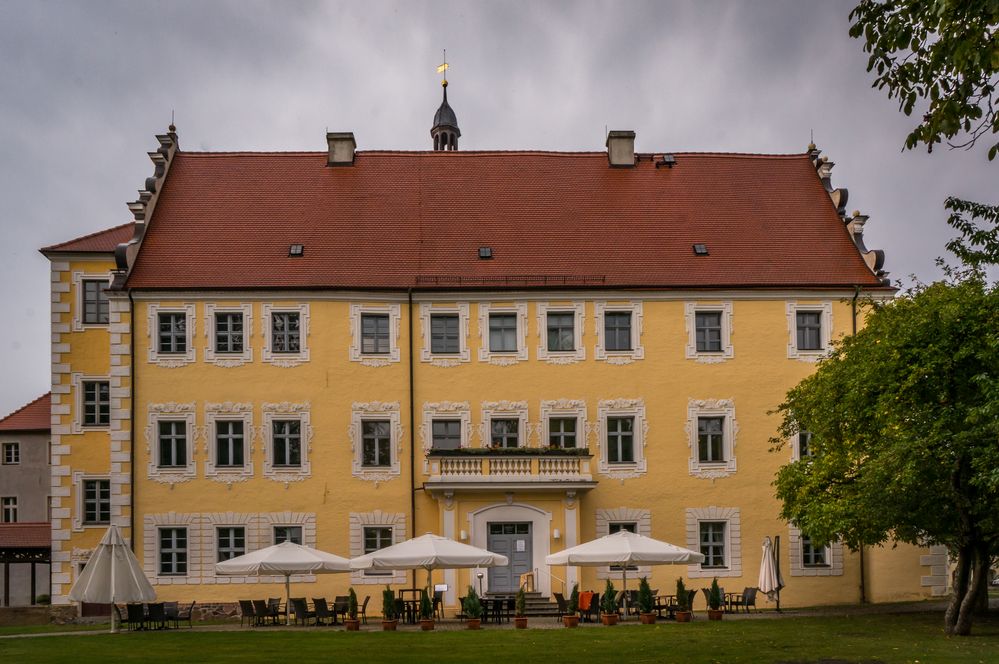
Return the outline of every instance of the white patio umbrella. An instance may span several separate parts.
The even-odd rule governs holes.
[[[767,595],[768,599],[772,600],[776,598],[778,611],[780,610],[779,599],[779,592],[785,585],[779,567],[776,551],[769,536],[763,540],[761,564],[758,581],[758,589]]]
[[[141,602],[154,600],[157,595],[144,574],[138,561],[122,536],[118,526],[111,524],[98,546],[91,556],[69,593],[70,599],[80,602],[111,604],[119,602]],[[118,629],[115,618],[115,611],[112,605],[111,618],[111,633],[116,633]]]
[[[638,534],[623,530],[564,550],[546,557],[546,564],[551,565],[569,565],[590,566],[621,565],[623,589],[627,591],[627,566],[640,564],[651,565],[696,563],[703,562],[704,556],[697,552]],[[627,592],[624,600],[627,602]]]
[[[271,546],[215,564],[216,573],[222,575],[257,576],[280,575],[285,576],[286,596],[286,623],[290,613],[290,577],[294,574],[342,573],[350,571],[349,559],[344,558],[306,546],[287,541]]]

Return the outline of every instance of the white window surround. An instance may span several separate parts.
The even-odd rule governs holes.
[[[509,366],[528,359],[527,334],[527,302],[520,302],[499,304],[480,302],[478,306],[480,347],[478,361],[500,366]],[[516,333],[517,347],[516,352],[491,352],[490,346],[489,316],[494,313],[501,314],[515,314],[517,327]]]
[[[623,399],[599,400],[596,426],[598,447],[598,471],[605,476],[617,479],[635,478],[645,474],[647,470],[646,458],[644,451],[648,435],[648,423],[643,399]],[[633,443],[634,463],[609,463],[608,458],[607,433],[607,421],[608,417],[634,417]]]
[[[204,353],[204,360],[219,367],[228,368],[241,366],[252,361],[253,354],[252,347],[252,336],[253,325],[251,304],[231,305],[204,304],[205,331],[206,343]],[[215,349],[216,339],[216,313],[243,313],[243,351],[239,353],[216,353]]]
[[[788,301],[786,307],[789,334],[787,350],[788,358],[806,362],[816,362],[828,355],[830,348],[832,321],[832,306],[831,301],[812,302]],[[797,324],[796,315],[798,311],[820,312],[821,336],[822,349],[812,350],[799,350],[797,346]]]
[[[636,508],[621,507],[610,509],[595,509],[596,529],[595,537],[599,538],[608,535],[611,523],[629,522],[637,524],[637,533],[646,537],[652,537],[651,518],[651,510]],[[609,566],[597,567],[597,579],[618,579],[622,577],[622,570],[611,570]],[[652,567],[643,565],[636,570],[627,570],[629,578],[636,579],[652,574]]]
[[[196,355],[193,343],[196,325],[194,304],[188,303],[177,305],[165,305],[150,303],[147,308],[148,342],[148,362],[166,368],[178,368],[196,362]],[[186,318],[185,331],[186,338],[184,353],[159,353],[159,325],[158,316],[162,313],[184,313]]]
[[[420,303],[421,334],[423,341],[421,349],[421,361],[439,367],[451,367],[470,362],[470,351],[468,342],[469,330],[469,303],[463,302],[453,304],[443,305],[424,303]],[[457,315],[459,322],[459,352],[455,354],[433,354],[431,348],[431,315],[444,314]]]
[[[842,542],[832,542],[826,546],[827,565],[821,566],[807,566],[803,565],[802,535],[800,530],[792,524],[789,528],[789,549],[790,575],[803,577],[840,576],[844,575],[844,554]]]
[[[531,433],[528,421],[528,401],[489,401],[481,403],[481,418],[479,430],[481,447],[486,448],[490,447],[491,439],[491,424],[493,419],[518,419],[518,448],[531,447]]]
[[[252,451],[255,434],[253,426],[253,405],[249,403],[237,403],[229,402],[217,403],[207,402],[205,406],[205,430],[202,436],[204,440],[206,457],[204,464],[204,473],[207,478],[230,485],[234,482],[245,481],[254,475]],[[217,467],[216,423],[220,421],[243,421],[243,455],[244,463],[242,467]]]
[[[195,406],[194,402],[186,403],[167,402],[147,404],[147,425],[145,429],[148,478],[160,483],[173,484],[189,481],[196,477],[196,466],[194,460],[194,453],[198,431],[195,426]],[[159,420],[183,420],[186,424],[186,466],[173,468],[163,468],[158,466],[159,452]]]
[[[795,432],[788,441],[788,445],[791,452],[791,461],[794,462],[801,460],[800,447],[800,441],[799,437],[800,431],[795,430]]]
[[[595,301],[594,306],[594,314],[596,338],[596,345],[594,355],[596,360],[605,361],[609,364],[621,365],[628,364],[644,358],[644,348],[641,342],[643,322],[643,304],[639,301],[618,302],[614,301]],[[607,350],[605,346],[604,313],[609,312],[624,312],[631,311],[631,350],[625,351],[619,351]]]
[[[576,449],[589,449],[589,435],[591,431],[591,424],[587,419],[587,408],[585,400],[561,399],[556,400],[543,400],[540,407],[541,419],[541,438],[539,442],[539,447],[548,447],[550,428],[550,419],[555,418],[575,418],[577,423],[576,432]]]
[[[731,301],[723,301],[719,302],[686,302],[684,306],[687,341],[685,352],[685,357],[700,363],[719,363],[734,358],[734,351],[731,339],[732,333],[733,305]],[[721,352],[698,352],[696,341],[696,314],[702,312],[721,312]]]
[[[349,313],[349,321],[351,332],[351,346],[349,350],[349,357],[351,361],[360,363],[364,366],[381,367],[400,362],[400,353],[399,342],[401,309],[398,303],[384,304],[365,304],[351,303]],[[388,315],[389,319],[389,337],[390,349],[388,354],[363,354],[361,346],[362,340],[361,319],[364,314]]]
[[[700,552],[700,522],[725,522],[725,555],[726,567],[702,569],[700,563],[688,565],[687,574],[689,578],[742,577],[741,540],[741,517],[739,508],[710,506],[702,508],[686,508],[687,548]]]
[[[350,557],[356,557],[364,554],[364,527],[392,527],[392,543],[398,543],[406,540],[406,518],[404,513],[376,511],[360,513],[354,512],[349,513],[350,533]],[[367,575],[364,570],[352,570],[351,575],[352,584],[369,585],[402,584],[407,582],[407,574],[405,570],[392,570],[390,574],[380,575]]]
[[[265,447],[263,476],[274,481],[287,483],[293,481],[301,481],[311,476],[311,467],[309,456],[313,432],[310,422],[310,402],[298,403],[282,402],[280,403],[262,403],[263,416],[262,437]],[[299,467],[285,467],[275,466],[273,462],[273,422],[283,420],[300,420],[300,443],[301,463]]]
[[[96,529],[105,530],[109,527],[107,523],[84,524],[84,497],[83,482],[87,480],[107,480],[110,484],[110,475],[106,474],[89,474],[82,471],[76,471],[72,473],[72,489],[74,493],[74,509],[72,519],[72,530],[75,532],[83,532],[87,529]],[[111,499],[113,502],[115,498],[112,493]]]
[[[400,475],[400,459],[402,452],[403,429],[401,423],[399,402],[353,402],[352,407],[351,421],[348,427],[348,434],[352,449],[352,475],[360,479],[377,483],[388,481]],[[363,424],[364,420],[388,420],[390,424],[390,436],[391,464],[387,467],[363,467]]]
[[[469,448],[470,444],[472,431],[470,405],[467,401],[460,402],[443,401],[439,402],[425,402],[422,409],[423,417],[420,433],[422,440],[424,455],[432,450],[433,442],[433,420],[438,419],[456,419],[461,421],[461,448]]]
[[[0,464],[5,465],[20,465],[21,461],[21,450],[20,441],[14,440],[5,440],[0,443],[0,455],[3,455],[0,459]],[[16,460],[10,463],[7,462],[8,450],[13,450]]]
[[[712,480],[729,476],[736,472],[737,464],[735,452],[738,424],[735,415],[734,399],[708,399],[704,400],[690,399],[688,403],[686,429],[690,451],[689,462],[689,472],[692,476]],[[700,462],[699,457],[698,422],[699,417],[723,417],[723,446],[724,462]]]
[[[71,279],[73,291],[73,300],[74,306],[73,310],[72,331],[82,331],[92,328],[107,328],[110,323],[84,323],[84,293],[83,282],[92,280],[97,281],[103,281],[110,285],[111,278],[109,273],[87,273],[80,271],[74,271],[71,275]]]
[[[310,355],[308,343],[310,316],[310,309],[308,303],[287,306],[264,302],[261,306],[262,332],[264,343],[262,353],[262,361],[278,367],[289,368],[294,367],[309,361]],[[281,353],[272,351],[272,313],[294,313],[299,313],[299,353]]]
[[[539,360],[543,360],[550,364],[562,365],[575,363],[585,360],[586,350],[583,341],[585,314],[585,303],[580,301],[563,303],[554,302],[537,302],[536,307],[539,343],[537,356]],[[562,312],[574,314],[574,351],[548,351],[548,328],[547,319],[548,313],[562,313]]]
[[[102,376],[85,375],[81,373],[72,373],[70,382],[74,397],[74,414],[71,424],[71,431],[76,434],[94,431],[110,431],[110,421],[115,417],[109,417],[109,422],[105,425],[83,426],[84,404],[84,394],[83,383],[88,382],[108,382],[110,394],[110,376]],[[120,399],[111,398],[110,409],[114,410],[116,401],[120,403]]]

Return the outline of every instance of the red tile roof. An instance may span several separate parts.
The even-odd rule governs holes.
[[[49,431],[51,419],[50,413],[51,405],[51,393],[46,393],[0,420],[0,431]]]
[[[0,549],[21,548],[49,548],[51,544],[51,527],[49,522],[20,522],[18,523],[8,523],[0,524]]]
[[[128,241],[132,237],[134,224],[130,222],[125,224],[79,237],[69,241],[45,247],[39,250],[43,253],[112,253],[117,245]]]
[[[326,167],[327,153],[176,153],[128,284],[137,288],[406,288],[556,285],[561,283],[599,287],[777,287],[880,286],[880,281],[866,266],[823,187],[808,155],[678,154],[675,168],[658,168],[647,158],[632,169],[608,168],[606,153],[496,152],[358,152],[353,167]],[[305,244],[304,257],[288,257],[291,243]],[[492,247],[493,260],[478,259],[479,246]],[[693,243],[707,244],[709,256],[694,256]]]

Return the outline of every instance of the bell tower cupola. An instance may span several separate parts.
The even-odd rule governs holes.
[[[434,117],[434,122],[431,132],[434,151],[458,150],[458,139],[461,135],[455,113],[448,103],[447,96],[447,89],[448,83],[446,79],[442,80],[443,93],[443,100]]]

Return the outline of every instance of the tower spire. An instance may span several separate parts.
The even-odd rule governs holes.
[[[435,151],[458,150],[458,138],[461,134],[457,122],[456,116],[447,99],[447,89],[448,83],[446,75],[449,65],[446,59],[446,48],[444,54],[444,61],[436,70],[444,75],[441,83],[443,91],[443,100],[434,117],[434,123],[431,130],[431,134]]]

